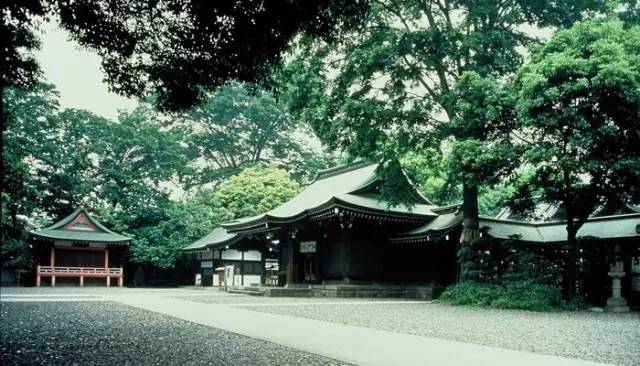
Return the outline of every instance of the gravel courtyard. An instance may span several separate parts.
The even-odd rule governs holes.
[[[2,289],[3,299],[22,296],[22,302],[3,302],[0,306],[0,354],[3,364],[135,364],[286,365],[337,365],[341,362],[275,344],[105,300],[114,295],[150,295],[212,305],[326,321],[363,327],[538,353],[623,365],[640,365],[640,313],[614,314],[588,311],[548,313],[457,307],[422,301],[391,299],[279,298],[230,295],[214,290],[174,289],[154,289],[52,288],[30,289]],[[91,297],[92,302],[30,302],[30,296],[62,300],[67,296]]]
[[[241,306],[251,310],[334,322],[416,335],[433,337],[532,352],[624,365],[640,365],[640,313],[615,314],[584,311],[577,312],[543,313],[523,311],[484,309],[444,305],[435,303],[384,303],[364,305],[281,305],[261,303],[255,299],[256,306]],[[194,297],[191,301],[208,301]]]
[[[192,323],[167,316],[111,302],[12,302],[0,304],[0,360],[3,365],[228,365],[343,365],[337,361],[275,344]]]

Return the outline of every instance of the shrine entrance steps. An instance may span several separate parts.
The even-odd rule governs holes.
[[[261,286],[250,286],[239,289],[229,289],[229,293],[250,295],[255,296],[280,297],[317,297],[350,298],[402,298],[431,300],[435,298],[439,295],[443,288],[440,286],[428,284],[424,285],[399,285],[377,284],[296,284],[283,287]]]

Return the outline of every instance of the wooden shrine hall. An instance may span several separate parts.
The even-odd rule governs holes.
[[[223,223],[210,235],[185,248],[185,252],[202,251],[202,260],[216,257],[210,251],[221,250],[219,257],[237,241],[251,239],[253,250],[277,258],[277,266],[261,264],[261,291],[270,296],[286,296],[284,290],[270,289],[268,285],[296,289],[294,296],[406,296],[410,297],[429,296],[429,287],[436,291],[456,281],[459,269],[456,253],[459,248],[462,219],[460,205],[442,207],[432,204],[414,188],[409,205],[390,205],[379,192],[383,182],[376,172],[378,164],[359,163],[319,171],[314,181],[293,198],[268,212]],[[611,268],[606,264],[598,274],[583,265],[587,281],[601,281],[588,286],[601,298],[613,295],[614,300],[607,301],[608,306],[626,307],[622,295],[637,304],[640,295],[640,206],[629,205],[615,212],[598,210],[578,232],[580,238],[593,238],[597,250],[609,251],[617,259]],[[558,207],[541,205],[548,217],[539,222],[531,222],[517,217],[505,210],[495,218],[480,217],[481,235],[501,241],[515,239],[524,247],[546,248],[546,253],[560,251],[566,238],[565,222]],[[275,266],[277,281],[265,282],[274,276],[263,274]],[[397,177],[407,177],[400,170]]]
[[[360,162],[350,165],[337,167],[320,171],[313,182],[290,200],[272,210],[256,216],[234,220],[220,224],[227,236],[239,235],[261,245],[260,252],[273,255],[277,260],[277,265],[266,263],[261,272],[270,271],[274,275],[261,275],[261,285],[273,285],[290,288],[309,285],[322,286],[352,286],[382,284],[396,288],[410,286],[430,286],[436,283],[446,285],[455,280],[457,242],[459,233],[441,225],[447,223],[437,218],[450,212],[451,208],[434,206],[415,189],[411,197],[411,205],[390,205],[380,195],[381,178],[376,175],[377,164]],[[388,240],[398,234],[433,221],[440,234],[432,236],[429,245],[396,244]],[[219,246],[217,242],[200,240],[184,249],[187,254],[195,249],[205,250]]]
[[[117,286],[122,288],[124,276],[123,264],[127,254],[128,245],[131,239],[108,229],[93,217],[83,208],[79,208],[62,220],[44,229],[31,231],[30,235],[34,250],[34,256],[37,262],[36,277],[36,286],[40,286],[43,280],[49,280],[52,287],[56,285],[56,281],[67,282],[76,278],[80,286],[84,286],[86,282],[104,282],[108,288],[111,284],[111,279],[117,280]]]

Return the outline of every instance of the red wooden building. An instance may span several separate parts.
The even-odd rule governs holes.
[[[84,286],[86,280],[93,281],[97,279],[106,281],[106,286],[111,286],[111,279],[117,280],[118,288],[123,286],[124,271],[122,266],[126,260],[128,245],[131,239],[108,229],[93,217],[83,208],[79,208],[62,220],[44,229],[31,231],[31,241],[34,247],[35,258],[38,264],[36,271],[36,286],[40,286],[43,280],[50,281],[51,286],[55,286],[57,280],[77,279],[80,286]]]

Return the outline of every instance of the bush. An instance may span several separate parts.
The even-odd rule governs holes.
[[[580,301],[575,301],[569,304],[565,303],[562,298],[560,289],[550,285],[535,283],[531,281],[514,281],[504,283],[503,285],[472,282],[464,282],[448,287],[443,293],[440,298],[441,302],[453,305],[465,305],[486,306],[503,309],[515,309],[535,311],[574,310],[581,308],[582,304]]]
[[[450,286],[444,291],[440,297],[441,301],[454,305],[466,305],[487,306],[500,297],[503,291],[502,287],[497,285],[484,283],[470,282],[460,282],[462,283]]]
[[[537,311],[550,311],[560,309],[563,303],[560,289],[549,285],[539,284],[528,281],[517,281],[507,283],[500,297],[491,302],[491,306],[496,308],[509,309],[517,309]]]

